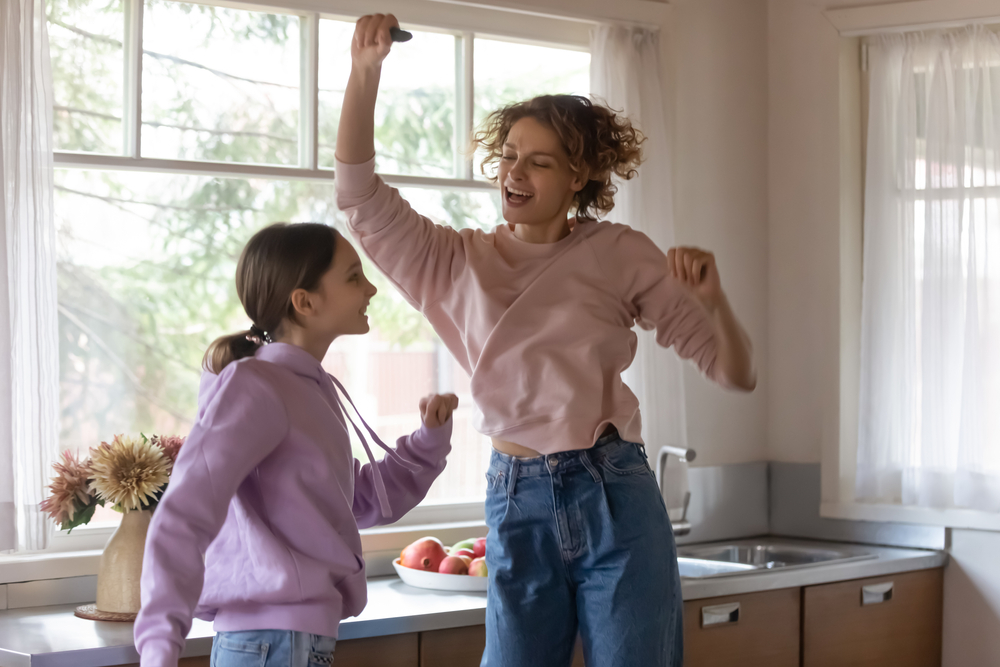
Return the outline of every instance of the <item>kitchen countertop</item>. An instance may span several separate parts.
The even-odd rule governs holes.
[[[133,643],[132,624],[87,621],[72,616],[77,604],[0,611],[0,667],[101,667],[139,662]],[[682,580],[683,600],[691,600],[785,588],[805,586],[940,567],[946,564],[948,555],[944,552],[774,538],[728,541],[724,544],[789,544],[875,553],[878,558],[837,564],[817,565],[783,571],[779,569],[715,578]],[[412,588],[394,576],[369,579],[369,604],[360,616],[342,622],[339,630],[341,640],[478,625],[485,622],[486,594],[434,591]],[[211,623],[196,619],[189,634],[183,657],[209,655],[214,634]]]

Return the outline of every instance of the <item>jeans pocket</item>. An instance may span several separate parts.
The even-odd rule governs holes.
[[[632,475],[651,471],[644,455],[639,450],[639,444],[621,441],[619,446],[609,450],[599,458],[598,463],[604,469],[618,476]]]
[[[309,655],[308,667],[328,667],[334,663],[334,656],[336,641],[335,638],[317,635],[310,635],[311,649]]]
[[[237,641],[221,636],[216,641],[217,646],[213,656],[212,667],[264,667],[270,646],[268,643],[248,642]]]
[[[308,667],[328,667],[334,664],[334,653],[332,652],[310,652],[309,658]]]
[[[499,471],[490,481],[487,491],[485,505],[485,516],[488,527],[497,527],[506,517],[509,500],[505,483],[505,475],[503,471]]]

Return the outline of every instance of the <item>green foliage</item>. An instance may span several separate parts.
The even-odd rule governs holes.
[[[64,530],[70,532],[77,527],[88,524],[93,517],[94,513],[99,505],[103,506],[104,502],[94,497],[92,501],[84,508],[76,512],[73,519],[69,521],[60,523],[60,530]]]
[[[337,211],[332,183],[301,182],[69,171],[57,173],[57,213],[62,251],[58,268],[60,311],[60,360],[63,443],[81,449],[122,430],[186,433],[195,413],[202,354],[215,337],[243,328],[248,322],[234,291],[235,263],[250,234],[270,222],[315,220],[343,224],[342,215]],[[453,160],[454,91],[447,89],[415,90],[384,102],[376,139],[387,158],[399,165],[450,165]],[[218,110],[209,127],[252,129],[270,138],[197,132],[198,159],[222,162],[294,163],[297,159],[297,113],[256,116],[239,107]],[[72,38],[52,47],[58,105],[114,116],[121,114],[121,102],[102,88],[112,76],[116,46],[111,39],[88,38],[61,27]],[[382,337],[402,347],[429,342],[434,335],[422,316],[405,302],[379,272],[366,263],[366,272],[380,290],[369,310]],[[196,20],[212,22],[206,34],[266,44],[286,40],[295,17],[271,16],[193,5],[179,5]],[[57,132],[59,150],[117,152],[112,135],[120,136],[120,123],[90,114],[69,113]],[[145,64],[176,84],[168,109],[156,109],[179,124],[205,124],[204,109],[185,82],[191,64],[146,57]],[[117,238],[77,239],[76,229],[94,228],[104,218],[132,223],[147,238],[145,248],[107,261],[91,261],[89,244],[100,244],[99,252],[115,252]],[[49,18],[71,27],[83,22],[88,12],[121,13],[121,0],[56,0]],[[467,193],[445,193],[442,205],[457,227],[473,226],[479,205]],[[338,113],[330,113],[322,122],[336,123]],[[103,80],[87,80],[97,67]],[[82,60],[99,63],[88,69],[78,65]]]

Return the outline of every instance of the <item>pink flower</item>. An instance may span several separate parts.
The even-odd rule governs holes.
[[[153,435],[150,441],[161,448],[172,463],[175,463],[179,450],[185,441],[185,438],[180,436],[165,436]]]
[[[77,512],[88,506],[92,501],[92,496],[88,488],[88,479],[91,475],[89,460],[80,461],[73,453],[67,450],[62,453],[62,461],[54,463],[53,467],[57,473],[49,487],[51,495],[41,502],[40,508],[58,523],[63,524],[72,521]]]

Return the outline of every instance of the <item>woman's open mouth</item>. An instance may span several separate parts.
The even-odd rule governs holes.
[[[508,204],[516,207],[527,203],[534,195],[532,193],[517,189],[508,187],[504,187],[504,193],[505,199]]]

